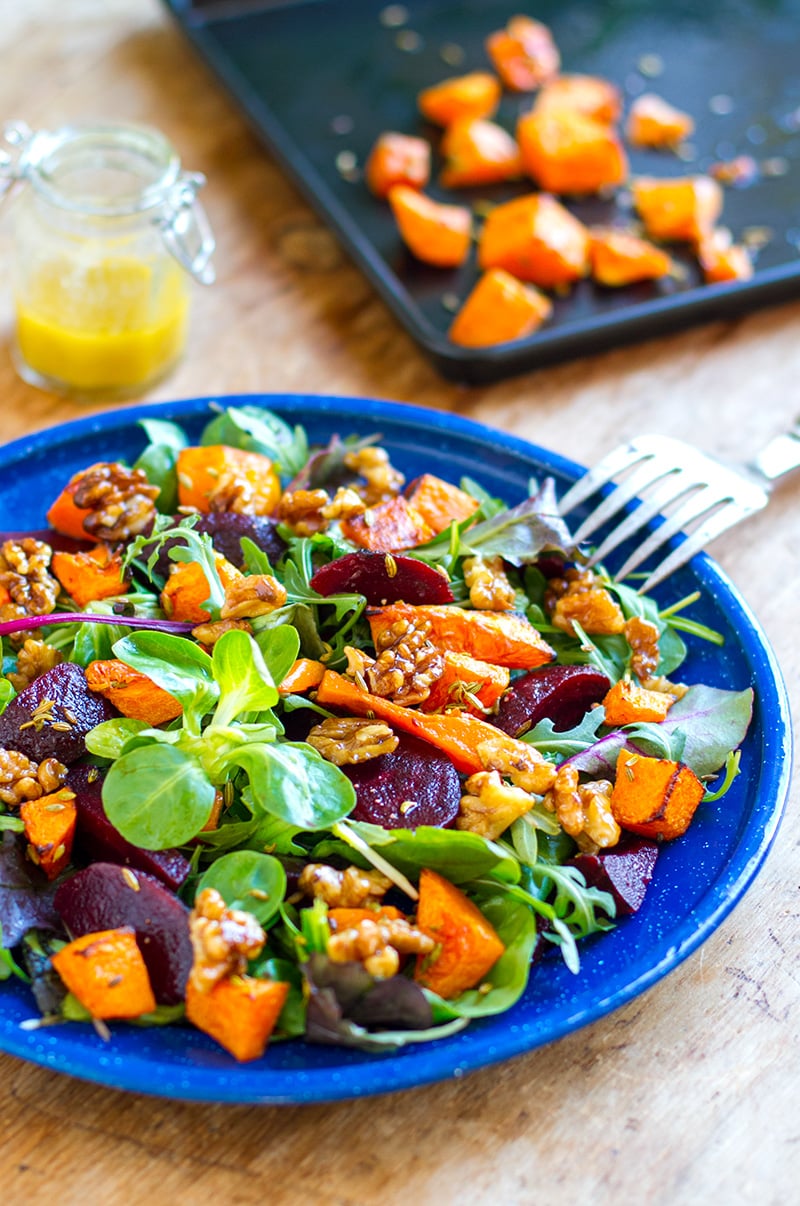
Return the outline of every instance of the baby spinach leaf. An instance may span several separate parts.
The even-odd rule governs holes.
[[[347,825],[393,866],[413,880],[424,867],[436,871],[457,884],[490,874],[500,880],[515,882],[519,879],[519,864],[513,855],[496,843],[470,831],[450,830],[423,825],[413,830],[403,829],[387,830],[369,823],[350,821]],[[346,843],[328,839],[314,849],[314,857],[323,859],[334,853],[341,853],[353,862],[353,852]]]
[[[292,428],[276,415],[268,410],[251,406],[226,409],[206,425],[201,436],[201,445],[224,444],[244,450],[259,453],[271,459],[282,474],[290,476],[299,473],[308,460],[308,447],[304,429],[299,425]]]
[[[198,892],[206,888],[214,888],[222,897],[228,907],[245,910],[253,915],[263,927],[278,913],[286,890],[286,873],[280,861],[268,854],[245,850],[224,854],[213,862],[200,879],[198,886]]]
[[[259,647],[249,634],[240,629],[231,629],[223,634],[213,647],[212,668],[214,677],[219,687],[220,697],[212,724],[214,728],[228,725],[244,712],[256,712],[272,708],[278,701],[279,695]]]
[[[137,631],[115,643],[113,650],[117,658],[148,676],[154,682],[179,700],[185,708],[200,717],[210,710],[219,695],[219,686],[214,680],[212,659],[198,644],[185,638],[166,633],[147,631]]]
[[[349,814],[355,804],[355,792],[353,786],[339,768],[324,760],[313,747],[304,743],[283,743],[279,745],[256,744],[237,748],[228,756],[228,764],[241,767],[249,777],[249,797],[255,810],[262,814],[271,814],[301,829],[316,830],[326,829]]]
[[[103,803],[108,819],[128,841],[145,849],[158,850],[186,843],[198,833],[210,817],[215,797],[215,789],[196,760],[171,745],[150,744],[125,754],[110,766],[103,785]]]

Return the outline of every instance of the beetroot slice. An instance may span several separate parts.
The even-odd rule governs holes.
[[[267,517],[229,512],[212,512],[196,516],[195,530],[210,536],[214,549],[239,569],[244,569],[245,563],[241,542],[242,538],[248,538],[265,553],[273,565],[281,557],[287,546],[278,533],[275,521]],[[169,556],[169,550],[186,543],[177,537],[164,543],[155,562],[154,572],[164,579],[168,576],[171,568],[176,564]],[[174,520],[176,526],[184,516],[175,515]]]
[[[0,543],[9,540],[17,541],[28,538],[32,538],[48,545],[55,551],[61,551],[69,553],[75,553],[88,550],[96,546],[95,541],[77,539],[49,528],[44,529],[21,531],[0,531]]]
[[[179,851],[170,849],[154,851],[144,850],[127,841],[107,818],[102,800],[103,775],[95,767],[75,766],[68,773],[66,784],[76,795],[77,819],[73,856],[77,861],[90,863],[109,862],[144,871],[154,876],[175,892],[181,887],[190,872],[190,863]]]
[[[378,606],[400,601],[415,605],[440,604],[453,602],[454,596],[446,579],[436,569],[412,557],[394,554],[389,557],[385,554],[365,550],[347,554],[321,567],[310,579],[311,588],[325,596],[342,593],[358,593],[364,595],[371,606]]]
[[[552,719],[555,730],[565,730],[577,725],[590,707],[603,699],[611,684],[607,677],[593,667],[584,665],[564,666],[555,665],[532,671],[516,679],[501,700],[497,714],[486,718],[511,736],[519,737],[544,718]]]
[[[459,775],[450,760],[427,743],[407,735],[401,735],[395,751],[356,765],[342,767],[355,788],[357,800],[352,816],[354,820],[368,822],[387,829],[426,826],[446,827],[452,823],[458,813],[461,795]]]
[[[116,709],[101,696],[90,692],[84,670],[74,663],[62,663],[43,674],[12,700],[0,718],[0,746],[21,752],[37,762],[53,756],[67,766],[86,754],[85,737],[96,725],[118,715]],[[37,711],[46,701],[52,701],[52,708]],[[66,725],[63,731],[53,725]]]
[[[148,971],[156,1001],[163,1004],[176,1004],[183,1000],[193,957],[186,906],[158,880],[144,872],[109,863],[97,863],[77,873],[58,888],[55,898],[55,906],[64,923],[75,936],[126,926],[132,927]]]
[[[610,893],[616,902],[618,916],[630,915],[640,908],[644,900],[659,852],[657,843],[643,838],[626,837],[615,847],[600,850],[594,854],[580,854],[569,861],[583,873],[589,887],[595,887]]]

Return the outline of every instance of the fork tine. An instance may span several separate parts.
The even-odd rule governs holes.
[[[612,450],[606,457],[595,465],[574,484],[561,499],[559,503],[559,514],[564,515],[587,499],[600,488],[608,483],[618,474],[645,458],[650,459],[647,453],[643,453],[633,442]]]
[[[658,466],[652,460],[648,460],[602,501],[580,526],[573,536],[577,544],[584,541],[601,526],[610,520],[633,499],[637,498],[651,486],[661,483],[660,488],[647,500],[642,501],[634,514],[644,516],[631,530],[635,530],[667,505],[681,496],[694,483],[676,466],[670,465]]]
[[[663,480],[661,486],[647,498],[641,500],[638,505],[619,525],[614,527],[606,538],[591,555],[588,564],[593,565],[603,560],[612,551],[625,541],[633,536],[672,503],[676,503],[686,495],[705,487],[706,483],[693,478],[686,473],[673,470],[671,475]]]
[[[712,515],[705,523],[700,526],[664,559],[648,577],[637,593],[643,594],[650,590],[703,549],[705,545],[747,516],[766,505],[767,498],[765,494],[759,506],[742,507],[735,501],[730,502]]]
[[[615,574],[618,579],[626,577],[671,538],[680,532],[693,521],[702,517],[722,503],[729,503],[740,515],[741,509],[730,497],[729,492],[707,485],[668,518],[631,554]]]

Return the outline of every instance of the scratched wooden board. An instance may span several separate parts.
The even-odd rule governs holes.
[[[166,0],[198,48],[248,114],[255,127],[418,343],[445,375],[461,380],[483,381],[695,321],[732,313],[796,293],[800,287],[800,8],[798,1],[723,0],[710,6],[682,0],[610,0],[602,5],[544,0],[534,10],[552,29],[562,52],[564,69],[601,75],[616,82],[628,98],[651,88],[692,113],[698,125],[685,159],[664,152],[632,151],[631,168],[635,174],[673,175],[706,169],[717,160],[749,152],[763,169],[752,186],[728,190],[724,218],[736,236],[766,237],[752,281],[704,286],[695,258],[684,248],[675,249],[683,277],[607,290],[586,280],[555,301],[553,317],[536,335],[496,349],[462,349],[447,340],[453,303],[462,301],[478,277],[474,255],[460,269],[444,270],[424,265],[404,249],[387,206],[371,197],[358,171],[341,170],[351,159],[362,166],[377,135],[387,128],[439,137],[415,110],[418,90],[449,75],[488,66],[483,40],[516,10],[509,0],[409,0],[407,21],[400,27],[384,24],[388,10],[370,0],[301,0],[276,4],[223,0]],[[586,199],[569,205],[588,224],[625,223],[631,215],[614,200]],[[448,194],[472,202],[498,202],[531,190],[531,181]],[[531,98],[505,95],[498,119],[510,129]],[[440,200],[449,196],[434,183],[429,191]],[[453,47],[464,56],[454,67]]]

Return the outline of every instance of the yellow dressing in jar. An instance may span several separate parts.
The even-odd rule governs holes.
[[[79,398],[106,399],[139,394],[170,370],[183,352],[188,328],[190,275],[207,283],[214,279],[210,261],[214,241],[195,195],[204,178],[182,172],[172,146],[154,129],[130,125],[66,127],[55,133],[22,131],[16,143],[22,149],[10,175],[33,185],[19,200],[15,278],[15,362],[22,377],[37,385]]]

